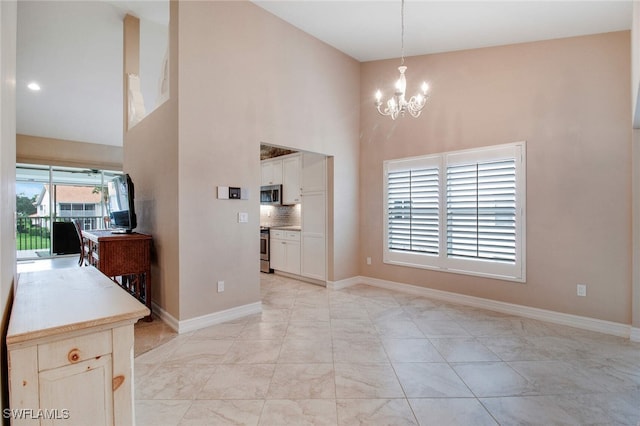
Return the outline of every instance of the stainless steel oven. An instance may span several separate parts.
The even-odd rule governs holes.
[[[274,271],[270,267],[270,235],[268,227],[260,227],[260,272],[270,273]]]

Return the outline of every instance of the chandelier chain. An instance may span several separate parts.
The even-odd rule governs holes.
[[[401,65],[405,64],[404,63],[404,0],[401,0]]]

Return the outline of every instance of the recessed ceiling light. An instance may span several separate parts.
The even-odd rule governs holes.
[[[41,88],[39,84],[35,82],[32,82],[27,85],[27,86],[30,90],[34,91],[38,91],[42,89]]]

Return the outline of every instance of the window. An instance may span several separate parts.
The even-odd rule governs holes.
[[[525,282],[525,142],[390,161],[384,162],[385,186],[385,218],[384,259],[385,263],[455,272]]]

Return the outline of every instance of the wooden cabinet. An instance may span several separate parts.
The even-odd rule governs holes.
[[[293,274],[300,275],[301,268],[300,267],[300,231],[284,230],[272,229],[270,233],[270,265],[272,269]]]
[[[140,318],[149,314],[149,310],[95,268],[70,268],[68,269],[32,272],[20,274],[6,338],[8,353],[10,412],[17,414],[12,417],[12,425],[62,424],[67,425],[111,425],[134,424],[133,369],[133,324]]]
[[[283,181],[283,189],[282,204],[289,205],[301,203],[301,158],[300,154],[292,154],[294,155],[287,156],[282,159]]]
[[[261,185],[278,185],[283,184],[283,166],[282,159],[279,158],[275,159],[261,160]]]
[[[151,313],[152,308],[151,301],[151,248],[152,236],[138,233],[114,234],[108,230],[81,231],[83,236],[87,241],[88,247],[87,255],[89,264],[97,268],[104,274],[110,277],[128,292],[146,305]],[[150,314],[146,320],[151,321]]]

